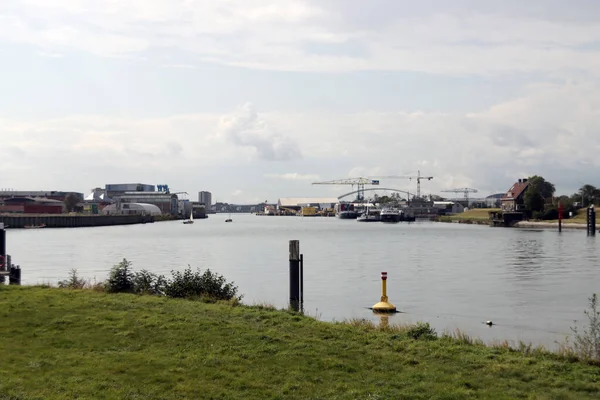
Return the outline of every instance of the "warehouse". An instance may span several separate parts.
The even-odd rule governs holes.
[[[287,210],[300,211],[304,207],[314,207],[320,210],[329,209],[333,208],[339,201],[336,197],[329,198],[279,198],[277,205],[278,210]]]

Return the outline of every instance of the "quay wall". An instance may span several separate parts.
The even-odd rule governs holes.
[[[4,223],[5,227],[9,229],[14,228],[25,228],[25,226],[34,226],[43,224],[49,228],[63,228],[92,227],[136,224],[154,222],[154,217],[150,216],[136,215],[68,215],[44,214],[14,215],[0,214],[0,223]]]

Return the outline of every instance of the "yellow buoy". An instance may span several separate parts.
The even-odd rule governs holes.
[[[396,312],[396,307],[388,301],[386,290],[387,272],[381,272],[382,286],[382,295],[380,301],[371,308],[375,312]]]

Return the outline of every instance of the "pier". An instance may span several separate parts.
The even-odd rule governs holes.
[[[146,223],[150,223],[154,222],[154,217],[149,215],[71,215],[65,214],[61,215],[35,214],[26,214],[22,215],[8,214],[0,214],[0,223],[4,224],[5,228],[58,228],[93,227],[119,225],[125,225]]]

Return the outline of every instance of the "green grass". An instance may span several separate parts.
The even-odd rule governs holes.
[[[451,222],[476,223],[489,223],[489,212],[494,211],[501,211],[498,209],[486,208],[488,209],[471,209],[467,211],[453,215],[449,216],[442,216],[438,219],[443,222]]]
[[[411,339],[403,328],[377,329],[373,324],[358,322],[333,324],[263,306],[252,307],[205,303],[156,297],[36,287],[0,287],[0,399],[183,399],[489,399],[591,399],[600,397],[600,367],[538,351],[526,354],[505,348],[493,348],[447,337],[436,340]]]

